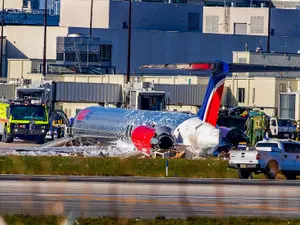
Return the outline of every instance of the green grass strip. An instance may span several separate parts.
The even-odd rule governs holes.
[[[105,176],[140,176],[163,177],[165,176],[165,159],[141,159],[129,158],[125,159],[117,158],[96,158],[74,157],[64,157],[52,156],[54,157],[42,156],[35,157],[27,156],[2,156],[0,159],[0,174],[15,174],[38,175],[52,175]],[[237,171],[233,169],[228,169],[228,162],[216,159],[193,160],[183,159],[171,159],[169,162],[169,176],[176,177],[207,178],[237,178]]]
[[[253,218],[241,217],[211,218],[205,217],[189,217],[186,219],[166,219],[163,217],[158,217],[154,219],[131,219],[121,218],[101,217],[99,218],[81,218],[76,220],[73,224],[86,225],[150,225],[193,225],[197,224],[206,225],[300,225],[300,219],[287,219],[265,218],[261,218],[257,217]],[[47,216],[32,217],[30,216],[9,216],[5,215],[3,218],[7,225],[59,225],[66,224],[63,217]]]

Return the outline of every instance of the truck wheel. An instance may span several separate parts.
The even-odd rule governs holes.
[[[278,169],[278,165],[276,161],[273,161],[269,162],[269,163],[264,174],[265,174],[266,179],[275,179],[277,174],[278,174],[279,170]]]
[[[294,174],[285,174],[286,179],[289,180],[296,180],[296,175]]]
[[[290,135],[290,139],[295,140],[295,136],[294,133],[291,133]]]
[[[45,142],[45,137],[43,136],[38,136],[37,138],[37,142],[36,140],[37,144],[44,144]]]
[[[7,135],[7,131],[5,127],[4,132],[2,136],[2,139],[1,140],[6,143],[12,143],[13,141],[13,136],[8,134]]]
[[[250,172],[247,170],[243,169],[239,169],[238,171],[238,175],[239,179],[248,179],[250,176]]]

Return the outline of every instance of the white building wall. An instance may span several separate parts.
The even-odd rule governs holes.
[[[246,28],[245,30],[245,34],[252,35],[267,35],[268,31],[268,8],[252,8],[230,7],[226,8],[222,7],[204,7],[203,12],[203,32],[206,33],[234,34],[236,34],[235,25],[240,24],[245,24]],[[228,9],[227,14],[225,13]]]
[[[23,5],[23,0],[4,0],[5,2],[3,3],[5,3],[4,7],[7,9],[22,9]],[[0,0],[0,5],[2,8],[2,4],[3,0]]]
[[[27,59],[25,58],[41,59],[43,58],[44,28],[41,26],[4,26],[4,34],[7,38],[7,57],[12,58]],[[57,36],[66,36],[68,33],[68,28],[62,27],[47,27],[47,59],[56,59],[56,40]]]
[[[85,0],[62,0],[61,3],[60,22],[60,26],[73,27],[90,27],[90,17],[91,1]],[[93,23],[93,28],[109,28],[109,12],[110,0],[94,0]]]
[[[134,2],[132,5],[132,28],[135,29],[180,31],[202,31],[203,6],[199,5],[183,4],[152,3],[140,2]],[[128,22],[128,15],[129,3],[122,1],[94,0],[93,27],[96,28],[100,28],[123,29],[123,22]],[[61,2],[61,11],[60,26],[83,27],[90,27],[90,12],[91,6],[90,1],[84,0],[65,0]],[[191,26],[193,22],[197,29],[189,29],[189,23]],[[194,13],[194,18],[189,18],[189,13]]]
[[[295,9],[295,8],[300,6],[300,1],[298,0],[272,0],[272,4],[273,3],[275,7],[279,8],[294,9]]]
[[[234,31],[235,23],[243,23],[247,25],[246,31],[248,35],[259,35],[268,36],[268,17],[269,19],[268,11],[269,9],[265,7],[263,8],[253,8],[229,7],[228,10],[229,14],[227,14],[228,18],[228,33],[226,29],[225,16],[225,12],[226,8],[222,7],[204,7],[203,12],[203,32],[206,33],[233,34],[235,33]],[[300,37],[300,24],[299,20],[300,16],[300,10],[290,9],[284,9],[272,8],[271,13],[271,26],[272,36],[277,36]]]
[[[168,31],[202,31],[203,6],[199,5],[183,4],[175,4],[153,3],[140,2],[136,3],[132,3],[132,28],[135,29],[155,30]],[[129,6],[128,2],[118,1],[111,1],[110,6],[109,27],[112,29],[123,29],[123,23],[124,21],[128,22],[128,14]],[[192,18],[189,19],[189,13],[196,13],[194,22]],[[189,29],[189,24],[193,24],[199,29]]]

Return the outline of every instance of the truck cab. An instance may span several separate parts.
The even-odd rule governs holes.
[[[49,129],[49,119],[47,106],[39,99],[35,99],[27,98],[29,99],[7,100],[2,100],[0,103],[0,135],[1,141],[8,143],[12,143],[15,137],[25,140],[33,141],[40,144],[45,142],[45,136]]]
[[[154,86],[152,83],[148,82],[141,82],[135,81],[132,85],[128,92],[129,100],[129,108],[132,109],[148,110],[155,111],[164,111],[166,107],[166,95],[164,91],[158,91],[154,90]]]
[[[270,121],[270,137],[285,138],[295,139],[297,135],[297,127],[294,120],[292,119],[285,119],[281,118],[279,119],[275,118],[271,118]]]

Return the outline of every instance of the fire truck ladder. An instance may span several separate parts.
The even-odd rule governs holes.
[[[75,50],[76,57],[78,64],[79,72],[82,73],[82,61],[80,53],[78,47],[76,43],[76,41],[73,41],[74,50]]]

